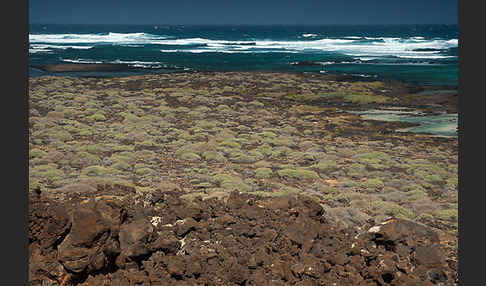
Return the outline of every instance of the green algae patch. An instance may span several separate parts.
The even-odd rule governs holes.
[[[124,171],[128,171],[132,169],[130,168],[132,168],[130,164],[129,164],[125,162],[121,161],[119,162],[118,162],[112,165],[111,167],[117,170]]]
[[[302,193],[302,190],[299,189],[294,187],[282,184],[278,184],[276,190],[272,192],[270,196],[275,197],[277,197],[289,195],[293,195],[297,194]]]
[[[291,147],[297,146],[296,145],[292,137],[282,136],[278,136],[280,137],[273,138],[269,138],[264,140],[264,142],[269,144],[272,146],[276,146],[276,147],[280,146]]]
[[[191,202],[195,200],[199,197],[203,199],[208,196],[207,195],[207,194],[203,192],[194,192],[186,194],[180,196],[180,198]]]
[[[381,179],[375,178],[371,178],[369,179],[368,179],[361,184],[361,188],[362,187],[367,190],[372,191],[377,191],[383,188],[384,187],[384,183]]]
[[[427,192],[423,188],[419,186],[419,188],[416,188],[405,193],[408,200],[411,201],[422,201],[428,198]]]
[[[359,158],[360,163],[371,164],[377,164],[383,162],[381,161],[386,161],[390,160],[390,156],[384,152],[374,151],[375,152],[371,152],[360,155]]]
[[[85,168],[81,171],[81,175],[88,176],[101,176],[110,175],[116,172],[115,171],[115,170],[101,166],[97,165],[93,165]]]
[[[253,106],[256,107],[263,107],[264,105],[263,103],[255,100],[248,103],[248,104]]]
[[[338,166],[336,162],[331,160],[327,160],[325,161],[320,161],[320,162],[316,164],[311,166],[311,168],[321,173],[325,173],[334,171],[338,169]],[[311,158],[312,160],[312,157]]]
[[[222,146],[228,147],[236,149],[241,149],[241,145],[237,142],[232,140],[225,140],[221,142],[220,141],[219,145]]]
[[[255,151],[251,151],[247,153],[244,153],[240,151],[234,151],[229,154],[229,159],[231,162],[238,163],[253,163],[263,159],[263,155],[259,152]]]
[[[42,165],[34,166],[32,169],[31,167],[30,176],[46,180],[50,182],[62,179],[63,175],[64,177],[64,173],[63,171],[58,169],[56,164],[45,164],[47,165]]]
[[[97,165],[101,163],[101,159],[99,156],[82,151],[74,154],[70,161],[70,165],[74,167],[81,168],[86,167],[92,165]]]
[[[113,161],[118,162],[133,163],[135,160],[136,162],[136,156],[132,152],[126,151],[122,151],[124,152],[118,152],[111,155],[110,160]]]
[[[135,148],[140,149],[151,149],[162,148],[163,146],[151,140],[145,140],[141,142],[136,142],[135,144]]]
[[[314,171],[302,168],[298,168],[292,169],[288,168],[286,169],[282,169],[277,172],[280,177],[288,179],[305,180],[312,180],[319,179],[319,175]]]
[[[440,219],[451,221],[457,221],[458,217],[458,209],[454,207],[455,208],[443,209],[445,210],[440,210],[437,215]]]
[[[264,138],[271,138],[278,137],[276,136],[278,135],[273,132],[269,131],[265,131],[258,134],[255,134],[255,136],[259,136],[255,138],[257,138],[261,137],[260,136]]]
[[[229,191],[236,190],[243,192],[249,192],[253,190],[253,188],[249,185],[244,182],[244,181],[235,179],[237,180],[225,181],[221,182],[220,186],[224,189]]]
[[[47,113],[46,117],[52,119],[64,119],[65,117],[65,116],[64,112],[55,111],[51,111]]]
[[[145,167],[138,167],[140,168],[135,168],[135,174],[136,174],[140,176],[144,176],[146,175],[153,174],[154,172],[151,168]]]
[[[112,150],[115,152],[134,151],[132,150],[134,150],[134,146],[130,145],[117,145],[119,144],[112,146]]]
[[[90,144],[86,145],[82,145],[81,147],[79,147],[78,151],[87,152],[93,154],[97,154],[97,155],[101,154],[106,151],[106,148],[103,146],[99,144]]]
[[[451,177],[446,180],[446,186],[451,189],[453,189],[451,190],[457,189],[458,185],[458,177],[456,176],[452,177]]]
[[[259,179],[267,179],[271,177],[273,173],[272,169],[264,167],[260,168],[257,168],[255,171],[255,177]]]
[[[306,114],[304,113],[318,114],[322,112],[330,111],[334,111],[337,109],[335,108],[324,107],[309,105],[296,105],[289,109],[293,112],[300,113]]]
[[[210,130],[217,127],[218,123],[217,121],[199,120],[196,124],[197,127],[207,130]]]
[[[67,131],[63,130],[49,130],[47,135],[50,139],[55,140],[66,142],[67,141],[71,141],[73,138],[71,134]]]
[[[226,161],[226,158],[220,153],[216,151],[206,151],[202,153],[202,157],[207,161],[224,162]]]
[[[260,161],[255,163],[252,165],[258,168],[269,168],[273,165],[270,162],[266,161]]]
[[[29,150],[29,158],[42,158],[47,155],[47,152],[44,151],[37,148],[36,148]]]
[[[78,135],[83,136],[93,136],[95,133],[89,128],[83,128],[77,131],[77,133]]]
[[[124,120],[123,121],[124,124],[136,123],[142,120],[141,119],[139,116],[138,116],[134,114],[127,112],[121,112],[120,115],[123,116]]]
[[[191,152],[183,152],[178,155],[179,158],[186,161],[195,162],[201,160],[201,158],[198,154]]]
[[[315,94],[308,94],[296,93],[292,93],[284,96],[284,99],[300,102],[315,101],[319,99],[319,95]]]
[[[435,184],[442,182],[443,180],[439,175],[433,174],[431,175],[426,175],[424,178],[425,181],[430,183]]]
[[[92,115],[87,118],[87,121],[91,123],[94,122],[105,121],[106,119],[105,115],[104,115],[101,113],[96,113]]]
[[[249,185],[244,182],[240,177],[228,175],[229,174],[216,174],[218,175],[214,175],[211,179],[212,183],[216,185],[216,186],[225,190],[228,191],[236,190],[244,192],[249,192],[253,190],[253,188]]]
[[[320,98],[325,99],[338,99],[351,103],[360,104],[381,103],[385,103],[389,101],[389,98],[385,96],[377,95],[367,92],[356,93],[336,92],[332,92],[328,93],[320,94]]]
[[[376,200],[378,201],[372,201],[370,205],[370,211],[378,214],[382,214],[394,217],[412,220],[413,219],[415,218],[415,214],[410,210],[395,203],[386,201]]]

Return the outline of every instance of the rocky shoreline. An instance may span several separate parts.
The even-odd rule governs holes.
[[[390,219],[361,232],[351,229],[337,228],[327,221],[325,210],[311,198],[287,196],[275,198],[263,198],[234,191],[224,200],[215,198],[204,200],[198,198],[192,202],[181,199],[180,193],[157,190],[148,194],[137,194],[135,188],[128,188],[121,185],[100,182],[96,185],[76,184],[78,191],[60,192],[33,192],[29,198],[30,285],[328,285],[452,285],[457,281],[456,265],[446,257],[439,236],[429,228],[403,219]]]
[[[72,64],[60,64],[44,65],[36,68],[49,72],[91,72],[95,71],[99,72],[104,71],[114,72],[127,71],[134,69],[127,64],[111,64],[107,63],[103,64],[92,64],[74,63]]]
[[[395,131],[411,123],[365,120],[347,111],[372,109],[385,106],[414,108],[428,114],[457,111],[457,93],[440,87],[421,87],[389,82],[349,80],[332,75],[265,72],[199,72],[132,76],[120,78],[95,78],[44,76],[29,79],[29,259],[31,285],[225,285],[371,285],[455,285],[457,281],[457,138],[445,138]]]

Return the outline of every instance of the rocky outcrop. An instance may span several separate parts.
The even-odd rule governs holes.
[[[29,204],[30,285],[435,285],[455,285],[457,273],[446,264],[438,235],[428,227],[400,219],[390,219],[363,232],[339,228],[328,222],[323,208],[312,199],[301,197],[262,198],[235,191],[226,200],[213,198],[191,202],[180,199],[177,194],[160,191],[148,194],[135,194],[128,189],[109,190],[117,195],[108,195],[99,189],[87,198],[76,192],[64,193],[61,198],[45,192],[31,193]]]
[[[87,64],[81,63],[74,63],[72,64],[60,64],[44,65],[39,68],[45,71],[52,72],[95,72],[95,71],[99,72],[104,71],[102,72],[113,71],[127,71],[133,69],[133,68],[126,64],[119,64],[103,63],[105,64],[97,63],[91,63]]]
[[[306,60],[304,61],[292,62],[291,65],[294,66],[320,66],[323,65],[317,62]]]

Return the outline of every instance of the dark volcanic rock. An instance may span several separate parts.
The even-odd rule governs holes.
[[[97,64],[95,63],[91,64],[87,64],[78,63],[74,64],[61,64],[45,65],[40,67],[42,70],[50,72],[83,72],[104,71],[125,71],[133,69],[133,68],[126,64]]]
[[[295,62],[291,63],[291,65],[296,66],[321,66],[321,64],[316,62],[310,61],[298,61],[300,62]]]
[[[154,229],[151,223],[144,219],[139,219],[131,223],[122,225],[120,229],[119,237],[120,243],[120,247],[122,251],[121,255],[127,258],[135,260],[139,260],[150,253],[150,247],[148,246],[153,239],[153,233]]]
[[[111,244],[108,243],[111,233],[111,227],[112,222],[105,220],[97,209],[95,205],[83,205],[74,211],[72,218],[72,226],[70,232],[64,241],[59,245],[58,252],[58,258],[65,268],[70,271],[75,273],[79,273],[86,270],[89,272],[101,270],[107,263],[107,258],[103,251],[104,247]]]
[[[69,192],[63,199],[47,199],[32,193],[30,203],[30,285],[431,285],[435,284],[454,285],[455,272],[445,262],[438,236],[430,228],[400,219],[391,219],[360,234],[351,229],[342,229],[328,223],[322,207],[313,201],[303,197],[262,198],[247,194],[233,192],[227,201],[215,199],[201,200],[191,203],[180,199],[173,193],[137,194],[119,189],[117,201],[94,193],[92,198],[72,205]]]

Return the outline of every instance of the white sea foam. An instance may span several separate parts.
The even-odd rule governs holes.
[[[448,43],[448,44],[458,46],[458,39],[452,39],[445,42]]]
[[[430,53],[438,53],[441,51],[413,51],[416,49],[422,49],[426,48],[437,49],[445,49],[456,46],[455,41],[436,40],[426,41],[403,40],[399,38],[380,38],[380,41],[376,41],[364,44],[358,41],[349,39],[324,39],[308,41],[285,41],[257,40],[254,45],[249,47],[240,45],[228,46],[226,41],[218,41],[196,38],[198,39],[182,39],[171,41],[160,41],[169,44],[186,44],[193,43],[204,44],[204,48],[198,48],[197,50],[209,51],[216,50],[221,52],[242,49],[250,49],[254,52],[261,50],[281,50],[303,52],[301,51],[322,52],[331,52],[336,51],[351,55],[359,54],[363,56],[400,56],[413,55],[415,56],[426,55]]]
[[[171,45],[205,45],[212,46],[225,47],[229,45],[241,46],[256,43],[253,41],[237,41],[219,40],[215,40],[200,38],[187,38],[185,39],[174,39],[154,41],[151,41],[150,44]]]
[[[300,53],[297,51],[283,50],[279,51],[261,50],[228,50],[208,49],[163,49],[159,52],[166,53],[218,53],[239,54],[248,54],[269,53],[273,53],[277,52],[286,53]]]
[[[377,58],[375,57],[359,57],[361,58],[357,58],[361,61],[369,61],[374,60]]]
[[[87,59],[60,59],[64,62],[75,63],[83,63],[87,64],[94,63],[104,63],[101,61],[99,61]]]
[[[317,34],[308,33],[306,34],[302,34],[302,37],[306,37],[304,38],[311,37],[317,37]]]
[[[441,49],[446,49],[457,46],[452,39],[448,41],[444,40],[416,41],[407,39],[403,40],[392,38],[383,38],[382,41],[358,45],[339,45],[339,51],[351,56],[366,57],[380,57],[387,56],[423,58],[432,58],[429,54],[439,54]],[[436,51],[417,51],[417,49],[436,49]]]
[[[34,49],[29,49],[29,53],[52,53],[52,50],[48,49],[38,49],[32,48]]]
[[[82,46],[64,45],[56,45],[38,44],[33,44],[30,46],[34,49],[70,49],[68,48],[76,49],[90,49],[94,47],[92,46]]]
[[[29,34],[29,39],[30,43],[55,43],[59,44],[84,43],[139,43],[144,44],[148,43],[153,40],[166,39],[168,36],[163,36],[155,35],[144,33],[113,33],[111,32],[107,34]]]
[[[207,53],[211,52],[226,53],[267,53],[272,52],[295,53],[308,52],[312,53],[337,52],[354,57],[358,57],[365,61],[374,58],[387,57],[391,56],[405,58],[420,58],[429,59],[448,58],[453,56],[440,55],[441,51],[458,45],[458,39],[441,40],[443,39],[435,39],[427,40],[423,37],[419,36],[407,38],[387,37],[364,37],[367,41],[362,41],[363,37],[351,36],[339,38],[312,39],[314,34],[307,33],[302,35],[305,39],[294,41],[280,41],[269,39],[248,40],[242,41],[216,40],[203,38],[187,38],[177,39],[166,36],[143,33],[107,33],[103,34],[33,34],[29,35],[30,44],[40,45],[32,48],[32,52],[39,52],[51,49],[65,49],[69,48],[80,49],[88,49],[98,44],[107,44],[127,46],[138,46],[147,44],[179,47],[172,49],[164,47],[159,51],[167,53],[181,52],[186,53]],[[74,45],[72,44],[89,44],[91,45]],[[423,49],[434,49],[429,51]]]
[[[162,64],[162,62],[154,61],[156,62],[139,61],[127,61],[116,59],[118,60],[112,61],[112,63],[129,64],[140,64],[149,65],[158,64]]]
[[[118,60],[110,61],[100,61],[88,59],[84,59],[78,58],[80,59],[60,59],[64,62],[77,63],[92,63],[90,64],[99,63],[103,63],[124,64],[128,64],[128,65],[133,67],[150,68],[157,68],[166,67],[167,65],[161,62],[155,61],[156,62],[146,61],[127,61],[116,59]]]
[[[337,62],[332,62],[329,61],[325,62],[316,62],[322,65],[327,65],[334,64]]]
[[[434,55],[399,55],[396,57],[402,58],[406,58],[423,59],[439,59],[450,58],[454,58],[454,56],[450,56]]]

